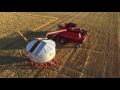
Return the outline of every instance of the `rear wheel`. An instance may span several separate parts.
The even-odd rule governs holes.
[[[67,39],[63,37],[61,37],[60,36],[59,41],[61,44],[66,44],[67,43]]]
[[[77,48],[80,48],[81,46],[81,45],[77,43],[78,44],[75,44],[76,49]]]

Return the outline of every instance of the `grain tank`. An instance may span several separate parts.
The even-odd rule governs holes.
[[[42,40],[37,39],[35,40],[34,40],[27,44],[26,49],[27,53],[28,51],[28,56],[30,59],[32,61],[36,63],[45,63],[50,61],[54,58],[56,54],[56,49],[55,51],[56,45],[54,41],[49,39],[48,41],[48,39]]]

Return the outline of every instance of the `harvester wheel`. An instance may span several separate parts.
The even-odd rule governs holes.
[[[77,48],[80,48],[81,46],[81,45],[77,43],[78,44],[75,44],[76,49]]]
[[[67,43],[67,39],[63,37],[61,37],[60,36],[59,41],[61,44],[66,44]]]

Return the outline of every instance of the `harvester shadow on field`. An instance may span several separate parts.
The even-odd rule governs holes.
[[[15,64],[16,64],[15,67],[20,66],[21,66],[23,67],[18,67],[20,68],[24,67],[22,68],[25,69],[24,65],[20,65],[20,64],[25,62],[29,60],[29,59],[25,57],[27,54],[25,50],[27,43],[21,38],[17,32],[15,33],[16,35],[16,37],[14,37],[8,38],[12,41],[13,39],[14,41],[9,43],[9,42],[1,48],[0,49],[0,66],[1,66],[5,68],[9,68],[9,67],[5,67],[6,66],[10,66],[11,69],[11,66]],[[35,32],[25,31],[27,32],[22,33],[24,32],[20,32],[28,39],[29,42],[33,40],[35,39],[33,38],[38,38],[43,37],[45,36],[47,32],[41,32],[43,31],[39,32]],[[1,41],[5,42],[3,41],[9,39],[7,38],[4,38],[0,39],[0,41]]]
[[[9,39],[7,38],[0,38],[1,44],[3,43],[1,42],[8,41],[8,43],[4,45],[1,49],[2,50],[10,50],[14,49],[12,50],[17,49],[25,49],[25,48],[27,44],[23,39],[24,38],[21,38],[17,32],[13,34],[16,34],[16,37],[10,37]],[[33,32],[27,31],[25,32],[21,32],[28,40],[29,42],[33,40],[35,39],[33,38],[40,38],[45,36],[47,32],[43,31],[39,32]],[[12,42],[9,42],[10,41]]]

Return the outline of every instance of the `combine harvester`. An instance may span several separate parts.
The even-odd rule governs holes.
[[[81,45],[86,38],[87,34],[87,30],[83,28],[78,28],[76,24],[72,23],[65,23],[61,25],[58,25],[58,27],[59,31],[51,32],[47,33],[47,36],[46,37],[50,39],[56,40],[56,39],[62,44],[67,44],[65,43],[70,42],[75,43],[75,47],[78,48],[80,47],[80,43]]]
[[[31,65],[38,69],[39,69],[43,70],[41,69],[47,68],[51,66],[59,67],[57,66],[59,66],[57,60],[55,59],[56,51],[56,45],[55,41],[57,40],[62,44],[67,44],[65,43],[70,42],[75,43],[75,47],[78,48],[80,47],[80,43],[81,45],[86,38],[87,34],[87,30],[86,30],[82,28],[78,28],[76,27],[77,25],[73,23],[65,23],[62,25],[58,25],[58,28],[59,30],[52,32],[48,32],[45,37],[46,38],[37,38],[34,40],[30,42],[28,42],[28,41],[18,30],[19,35],[28,43],[26,47],[26,50],[28,54],[28,56],[30,60]]]

